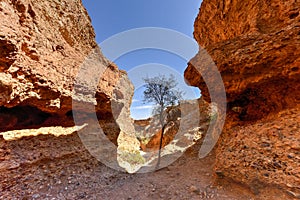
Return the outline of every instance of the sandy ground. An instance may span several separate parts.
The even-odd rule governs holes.
[[[213,171],[215,156],[214,151],[207,157],[201,160],[197,157],[199,145],[196,145],[191,148],[181,157],[168,167],[152,173],[140,174],[132,174],[122,173],[109,168],[94,159],[87,151],[80,149],[77,154],[71,153],[60,157],[39,159],[33,162],[21,164],[19,167],[8,169],[2,168],[0,174],[1,186],[0,195],[0,199],[87,199],[100,199],[107,200],[122,199],[126,200],[133,199],[214,199],[246,200],[293,199],[282,191],[275,188],[263,188],[258,195],[254,195],[248,188],[228,180],[217,178]],[[20,149],[19,156],[22,160],[22,153]]]

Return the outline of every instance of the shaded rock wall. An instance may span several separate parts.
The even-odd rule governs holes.
[[[300,107],[291,109],[285,110],[275,114],[272,114],[266,118],[253,123],[240,126],[235,126],[224,131],[217,150],[217,159],[215,168],[216,172],[224,176],[246,184],[251,188],[254,193],[259,193],[261,189],[267,185],[277,186],[285,190],[294,197],[299,196],[300,192],[299,188],[300,178],[300,139],[299,135],[300,125]]]
[[[269,1],[263,0],[253,1],[231,0],[216,0],[208,1],[204,0],[195,23],[195,30],[194,35],[200,46],[206,48],[198,53],[191,61],[185,72],[185,77],[191,85],[199,87],[205,99],[210,100],[208,91],[204,81],[197,69],[208,72],[210,69],[202,55],[206,50],[210,55],[219,69],[225,85],[228,104],[228,112],[225,127],[217,151],[217,160],[216,169],[218,173],[250,185],[256,192],[258,189],[257,185],[274,184],[284,188],[293,193],[299,189],[299,152],[295,152],[295,144],[300,144],[299,127],[300,83],[300,2],[292,0],[285,1],[273,0]]]

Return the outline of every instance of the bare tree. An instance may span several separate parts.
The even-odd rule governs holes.
[[[163,75],[160,75],[155,77],[149,78],[144,78],[145,86],[145,91],[143,92],[144,96],[144,102],[153,103],[155,104],[155,107],[153,111],[154,114],[158,114],[159,116],[160,123],[161,127],[161,133],[159,149],[158,157],[158,161],[156,167],[157,170],[160,164],[161,152],[164,131],[166,126],[164,113],[165,109],[169,106],[172,106],[178,104],[183,95],[183,92],[178,89],[177,86],[178,84],[174,76],[175,75],[169,75],[171,76],[167,77]]]

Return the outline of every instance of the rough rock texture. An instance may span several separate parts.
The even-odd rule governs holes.
[[[144,159],[140,154],[140,145],[139,141],[136,137],[134,124],[134,120],[130,116],[130,107],[132,99],[134,92],[134,87],[132,83],[128,79],[123,77],[116,86],[112,106],[113,113],[117,123],[121,131],[117,141],[118,143],[118,150],[117,148],[118,156],[118,161],[119,165],[125,169],[128,173],[133,173],[139,170],[144,163]],[[121,107],[121,110],[119,111],[118,107]]]
[[[58,112],[66,113],[71,107],[65,108],[67,100],[70,107],[70,97],[74,80],[79,67],[86,57],[96,45],[94,38],[95,35],[86,12],[79,1],[75,2],[71,4],[66,1],[34,1],[23,0],[19,1],[1,1],[1,30],[0,34],[2,46],[4,46],[5,54],[1,54],[1,86],[8,89],[4,90],[6,95],[1,98],[1,106],[10,107],[14,107],[20,105],[29,105],[46,112]]]
[[[300,41],[299,2],[291,0],[283,2],[274,0],[270,1],[251,1],[253,2],[232,0],[220,1],[204,1],[195,23],[195,37],[200,45],[207,50],[218,67],[223,79],[230,108],[235,107],[241,107],[240,119],[251,120],[261,118],[270,112],[279,111],[286,108],[294,106],[300,102],[300,87],[299,89],[300,70],[299,66],[300,60]],[[205,99],[209,99],[209,95],[204,82],[199,75],[192,65],[201,66],[202,50],[191,62],[185,73],[186,78],[193,86],[199,86]],[[205,68],[205,62],[201,67]]]
[[[300,190],[299,186],[300,180],[300,139],[299,135],[300,125],[300,107],[286,110],[271,115],[264,119],[260,120],[253,124],[249,124],[242,126],[237,126],[225,131],[218,150],[218,158],[216,164],[216,171],[227,177],[231,177],[235,180],[248,184],[255,193],[259,193],[260,190],[267,185],[276,185],[288,191],[286,192],[297,194],[299,198]]]
[[[210,122],[210,105],[201,98],[196,100],[190,101],[182,102],[182,106],[178,105],[173,107],[171,106],[166,109],[166,125],[163,137],[162,144],[162,148],[171,143],[172,143],[179,131],[180,126],[185,127],[186,136],[189,135],[192,137],[192,141],[195,142],[205,136]],[[161,130],[161,126],[158,115],[146,120],[136,120],[135,125],[137,136],[141,141],[141,149],[144,151],[153,151],[158,150],[160,145]],[[181,111],[183,109],[185,109],[185,114],[188,113],[187,116],[182,116]],[[198,119],[199,121],[195,124],[189,122],[194,121],[191,119]],[[184,142],[181,141],[181,147],[184,147]],[[183,117],[185,122],[183,125],[181,122]],[[190,142],[186,142],[186,146],[189,146]],[[195,108],[198,106],[198,110]]]
[[[224,131],[218,147],[216,168],[221,174],[252,186],[259,185],[263,183],[274,184],[289,190],[299,190],[300,177],[298,171],[300,162],[297,158],[297,146],[300,142],[299,127],[300,83],[300,2],[293,0],[282,1],[276,0],[269,1],[265,0],[252,1],[232,0],[204,0],[195,23],[195,30],[194,35],[200,46],[205,48],[212,58],[217,66],[223,79],[226,91],[229,111]],[[191,61],[185,72],[185,77],[191,85],[198,86],[206,100],[210,99],[208,91],[203,79],[196,69],[201,69],[205,72],[209,72],[210,68],[203,56],[205,50],[201,50]],[[283,112],[283,116],[276,113]]]
[[[166,129],[164,132],[162,143],[162,148],[169,144],[171,142],[172,142],[178,130],[178,125],[172,121],[166,125]],[[145,146],[142,142],[141,145],[141,149],[144,151],[150,151],[159,150],[161,134],[162,130],[159,130],[158,132],[154,134],[146,145]]]
[[[244,200],[255,199],[259,200],[282,199],[291,199],[288,195],[284,194],[280,191],[270,188],[256,198],[249,190],[242,187],[241,185],[230,182],[226,182],[219,184],[214,183],[214,179],[212,166],[215,160],[215,155],[213,154],[203,159],[197,159],[198,147],[200,146],[195,146],[188,151],[180,158],[168,167],[151,174],[129,174],[110,169],[95,159],[90,154],[84,147],[80,139],[76,133],[68,136],[62,136],[58,137],[42,135],[35,137],[23,138],[17,141],[5,141],[0,137],[0,175],[1,185],[0,190],[0,200],[15,199],[84,199],[88,200],[109,199],[141,199],[145,200],[162,199],[187,199],[196,200],[201,199]],[[49,146],[53,147],[53,151],[49,151]]]
[[[247,34],[269,34],[273,32],[277,32],[285,27],[293,24],[298,21],[299,11],[299,1],[291,0],[283,2],[278,0],[266,1],[262,0],[256,1],[222,0],[213,0],[211,1],[203,1],[200,12],[195,22],[195,32],[194,34],[195,38],[203,48],[228,40],[234,39],[239,36]]]
[[[66,130],[76,131],[75,122],[77,126],[88,125],[77,133],[89,152],[100,161],[104,156],[110,156],[109,161],[117,166],[117,141],[124,141],[119,143],[118,153],[122,154],[120,149],[127,151],[139,151],[139,142],[135,137],[133,123],[130,119],[130,105],[134,89],[125,72],[119,70],[116,65],[105,58],[95,41],[95,34],[89,17],[80,0],[70,2],[66,0],[60,1],[53,0],[49,1],[21,0],[4,0],[0,2],[1,15],[0,44],[1,48],[0,63],[0,131],[4,133],[4,138],[10,136],[18,138],[42,134],[49,134],[58,130],[57,136]],[[100,132],[100,126],[105,135]],[[112,153],[103,152],[108,150]],[[118,156],[120,161],[122,156]],[[126,162],[125,157],[122,161]],[[131,148],[127,149],[123,146]]]
[[[72,92],[75,80],[80,67],[88,68],[91,64],[99,67],[104,71],[97,88],[95,106],[99,120],[114,122],[111,109],[111,103],[114,87],[120,78],[126,75],[104,57],[99,50],[95,41],[95,35],[88,15],[80,0],[70,1],[64,0],[60,1],[54,0],[48,1],[26,0],[1,0],[0,5],[0,90],[0,130],[7,130],[56,125],[73,126],[72,113],[72,95],[75,102],[91,102],[87,99],[83,99]],[[85,82],[78,82],[83,86],[76,88],[83,94],[89,93],[91,89],[86,87]],[[117,133],[112,133],[110,138],[116,142]],[[86,82],[92,82],[90,77]],[[90,72],[91,74],[95,74],[94,70]]]

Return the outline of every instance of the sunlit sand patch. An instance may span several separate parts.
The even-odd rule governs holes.
[[[53,135],[57,137],[60,136],[65,135],[69,135],[73,133],[82,129],[88,125],[86,124],[85,124],[81,126],[67,127],[63,127],[59,126],[53,127],[45,127],[37,129],[30,129],[16,130],[4,132],[1,132],[0,135],[2,135],[5,140],[15,140],[19,139],[23,137],[33,136],[44,135]]]

